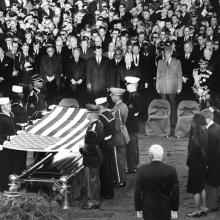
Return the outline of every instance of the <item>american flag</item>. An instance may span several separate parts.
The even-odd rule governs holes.
[[[61,150],[68,149],[78,151],[79,147],[83,145],[84,141],[84,138],[89,122],[86,117],[86,109],[74,108],[57,107],[33,125],[28,127],[25,131],[20,134],[16,136],[10,141],[6,141],[2,147],[18,150],[32,151],[47,152],[57,152]]]

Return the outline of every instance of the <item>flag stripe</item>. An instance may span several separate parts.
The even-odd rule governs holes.
[[[48,129],[50,129],[52,126],[52,129],[58,129],[58,127],[55,127],[55,123],[64,115],[65,115],[68,110],[67,108],[64,108],[59,112],[60,113],[55,116],[57,117],[51,118],[51,120],[46,123],[48,124],[45,124],[45,126],[41,128],[41,129],[36,132],[36,134],[41,135]]]
[[[57,132],[54,134],[51,135],[54,137],[58,137],[65,136],[65,131],[66,133],[69,129],[73,129],[72,128],[78,121],[82,120],[83,115],[85,118],[85,111],[84,109],[80,109],[73,119],[72,118],[69,122],[68,120],[66,125],[67,126],[65,126]]]
[[[59,119],[55,122],[54,122],[55,123],[43,132],[42,133],[41,135],[44,136],[51,136],[51,134],[54,130],[56,133],[57,129],[57,128],[61,129],[63,123],[68,120],[75,110],[76,109],[70,108],[68,109],[67,109],[66,113],[65,113],[60,117],[56,117]],[[52,123],[54,121],[50,122]]]
[[[40,120],[39,124],[36,124],[38,125],[32,127],[32,128],[29,132],[29,133],[33,133],[33,134],[38,132],[38,131],[44,127],[52,120],[57,117],[57,115],[61,112],[63,108],[59,107],[57,107],[52,113],[48,115],[49,116],[44,119],[45,120]]]
[[[65,143],[65,142],[75,138],[75,136],[76,138],[79,131],[82,132],[84,129],[85,131],[86,126],[88,125],[88,121],[87,120],[83,120],[85,121],[81,121],[83,122],[78,125],[80,126],[77,126],[74,130],[70,131],[67,135],[58,141],[55,145],[51,146],[51,149],[57,149]]]

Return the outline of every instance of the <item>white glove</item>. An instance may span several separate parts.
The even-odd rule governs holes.
[[[186,82],[188,79],[187,78],[183,76],[182,79],[183,83],[187,83]]]
[[[177,211],[172,211],[171,209],[171,219],[177,219],[178,217],[178,215]]]
[[[145,88],[148,88],[148,83],[145,83]]]
[[[74,86],[76,83],[77,82],[73,79],[71,79],[71,82]]]
[[[3,145],[0,145],[0,151],[4,150],[3,149]]]
[[[77,81],[77,84],[80,84],[84,81],[81,79]]]
[[[143,218],[143,212],[141,211],[137,211],[137,217],[139,218]]]

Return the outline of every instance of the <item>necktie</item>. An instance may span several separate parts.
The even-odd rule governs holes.
[[[169,60],[166,60],[167,65],[169,68]]]
[[[135,65],[138,65],[138,60],[136,55],[135,60]]]

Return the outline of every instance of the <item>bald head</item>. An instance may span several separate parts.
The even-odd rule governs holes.
[[[153,145],[149,148],[149,153],[151,156],[153,161],[154,160],[159,160],[161,161],[163,157],[164,151],[163,147],[160,145],[155,144]]]

